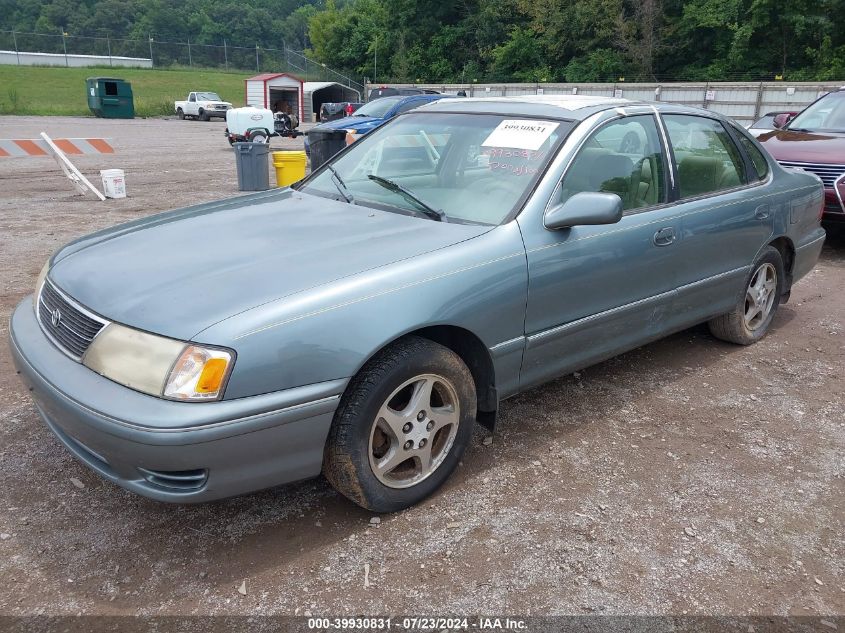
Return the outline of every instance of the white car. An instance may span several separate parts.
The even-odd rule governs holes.
[[[213,117],[225,118],[228,110],[232,108],[232,103],[223,101],[215,92],[190,92],[186,101],[175,101],[175,112],[180,119],[191,118],[198,118],[199,120],[206,121]]]

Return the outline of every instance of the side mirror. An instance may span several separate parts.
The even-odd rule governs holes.
[[[785,127],[793,117],[793,115],[786,113],[782,113],[775,116],[773,120],[773,126],[777,129],[781,129]]]
[[[544,225],[547,229],[556,230],[582,225],[598,225],[613,224],[618,222],[622,219],[623,202],[619,195],[611,193],[595,192],[582,192],[574,195],[564,202],[553,207],[545,212]]]

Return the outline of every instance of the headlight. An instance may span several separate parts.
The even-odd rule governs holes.
[[[50,263],[49,258],[41,270],[37,278],[34,295],[33,296],[33,304],[37,311],[38,303],[38,298],[47,275],[50,267],[49,265]]]
[[[188,345],[183,351],[170,372],[164,391],[164,397],[173,399],[186,400],[215,400],[222,396],[223,388],[230,372],[232,365],[232,353],[226,350],[206,348],[194,345]]]
[[[154,396],[189,401],[217,400],[222,397],[226,382],[233,366],[234,354],[230,351],[203,347],[155,335],[112,323],[107,326],[93,341],[83,359],[83,364],[105,377],[131,388]]]

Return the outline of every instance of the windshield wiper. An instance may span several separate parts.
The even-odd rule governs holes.
[[[787,127],[789,128],[785,128],[789,131],[794,131],[799,132],[810,133],[814,131],[812,129],[804,128],[797,128]]]
[[[342,179],[336,170],[331,164],[327,164],[326,167],[332,173],[331,180],[347,203],[354,204],[354,198]]]
[[[446,217],[445,213],[432,207],[423,201],[412,192],[394,181],[369,173],[368,178],[385,188],[400,195],[410,202],[417,205],[426,216],[437,221],[444,221]]]

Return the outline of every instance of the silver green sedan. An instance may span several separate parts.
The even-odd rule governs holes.
[[[161,501],[197,503],[321,475],[359,505],[379,512],[401,509],[433,493],[456,467],[477,422],[493,428],[501,401],[524,390],[706,320],[715,337],[745,346],[762,338],[794,284],[815,266],[825,235],[819,220],[823,205],[823,185],[813,174],[781,168],[740,126],[709,111],[602,98],[547,97],[443,100],[402,115],[357,141],[295,186],[161,214],[84,237],[61,248],[45,265],[32,297],[19,304],[11,319],[10,335],[14,361],[45,422],[70,452],[105,479]]]

